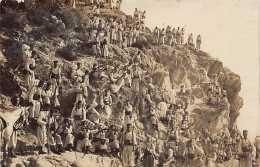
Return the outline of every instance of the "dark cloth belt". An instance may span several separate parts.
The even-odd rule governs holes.
[[[58,74],[56,74],[52,73],[51,75],[51,79],[52,78],[58,79]]]
[[[188,153],[187,157],[189,158],[187,159],[194,159],[195,158],[195,154],[191,153]]]
[[[104,101],[105,106],[106,105],[109,105],[109,102],[108,101]]]
[[[33,100],[39,100],[40,99],[40,95],[36,94],[33,95]]]
[[[250,147],[242,147],[242,151],[245,152],[251,152],[252,150],[252,148]]]
[[[82,118],[82,115],[74,115],[74,120],[82,120],[83,116]]]
[[[126,111],[125,114],[126,115],[131,115],[131,112]]]
[[[133,141],[131,140],[125,140],[124,143],[124,145],[133,145]]]

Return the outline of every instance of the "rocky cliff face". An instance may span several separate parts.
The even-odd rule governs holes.
[[[83,67],[81,68],[90,70],[94,63],[105,65],[116,66],[125,65],[141,48],[142,54],[142,67],[152,79],[152,83],[159,89],[153,92],[152,97],[156,107],[163,96],[167,98],[167,102],[172,100],[172,84],[179,93],[182,83],[186,86],[187,92],[178,96],[177,100],[180,99],[187,102],[195,101],[188,108],[195,123],[195,127],[198,131],[205,127],[213,134],[220,134],[224,131],[227,132],[236,126],[236,120],[239,115],[239,111],[243,104],[243,101],[239,94],[241,87],[240,77],[223,66],[221,62],[202,51],[195,51],[193,47],[187,46],[167,47],[169,46],[154,46],[146,40],[142,40],[134,44],[138,47],[129,48],[125,50],[113,45],[109,45],[110,59],[95,58],[91,56],[91,46],[87,45],[88,37],[87,32],[90,25],[90,21],[87,13],[88,7],[86,10],[72,9],[65,6],[52,6],[48,8],[42,7],[26,9],[18,11],[7,10],[1,15],[0,38],[0,48],[1,78],[1,97],[2,104],[8,104],[7,101],[12,94],[22,91],[21,86],[25,77],[22,66],[22,60],[21,45],[25,43],[29,44],[37,52],[36,61],[36,77],[47,80],[53,60],[59,60],[62,65],[62,88],[60,98],[62,110],[65,115],[69,114],[75,101],[75,93],[72,88],[73,83],[71,73],[77,62],[82,62]],[[219,77],[219,83],[227,91],[227,95],[226,105],[218,107],[207,104],[207,84],[214,73]],[[140,132],[140,138],[151,132],[151,126],[149,121],[142,120],[138,120],[137,125]],[[128,98],[133,101],[135,100],[134,92],[128,88],[124,88],[122,96],[124,102]],[[119,18],[124,17],[124,13],[115,13],[109,10],[101,10],[102,17],[114,16]],[[161,140],[166,139],[166,129],[164,125],[160,124],[160,129],[162,133]],[[113,103],[114,114],[118,113],[117,109],[118,105],[118,100]],[[8,108],[8,105],[1,105],[2,109]]]

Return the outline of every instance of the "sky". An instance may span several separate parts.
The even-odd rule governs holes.
[[[238,126],[241,131],[245,129],[249,129],[249,136],[252,140],[256,135],[260,134],[260,114],[259,105],[260,101],[259,94],[259,84],[260,86],[259,77],[259,4],[258,0],[123,0],[122,9],[126,14],[133,14],[135,8],[146,11],[146,26],[153,29],[155,26],[162,27],[169,25],[173,27],[182,27],[186,25],[186,35],[185,39],[187,39],[187,34],[192,33],[196,36],[201,33],[202,37],[202,44],[201,49],[209,53],[215,58],[217,58],[223,62],[224,66],[241,76],[242,86],[240,95],[244,100],[244,106],[240,111],[240,115],[238,119]]]

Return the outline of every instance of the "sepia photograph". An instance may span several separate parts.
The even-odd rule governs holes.
[[[259,0],[0,0],[0,167],[260,167],[260,19]]]

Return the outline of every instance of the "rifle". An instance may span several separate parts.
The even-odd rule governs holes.
[[[188,130],[194,123],[195,122],[191,123],[185,130],[183,130],[182,134]]]

